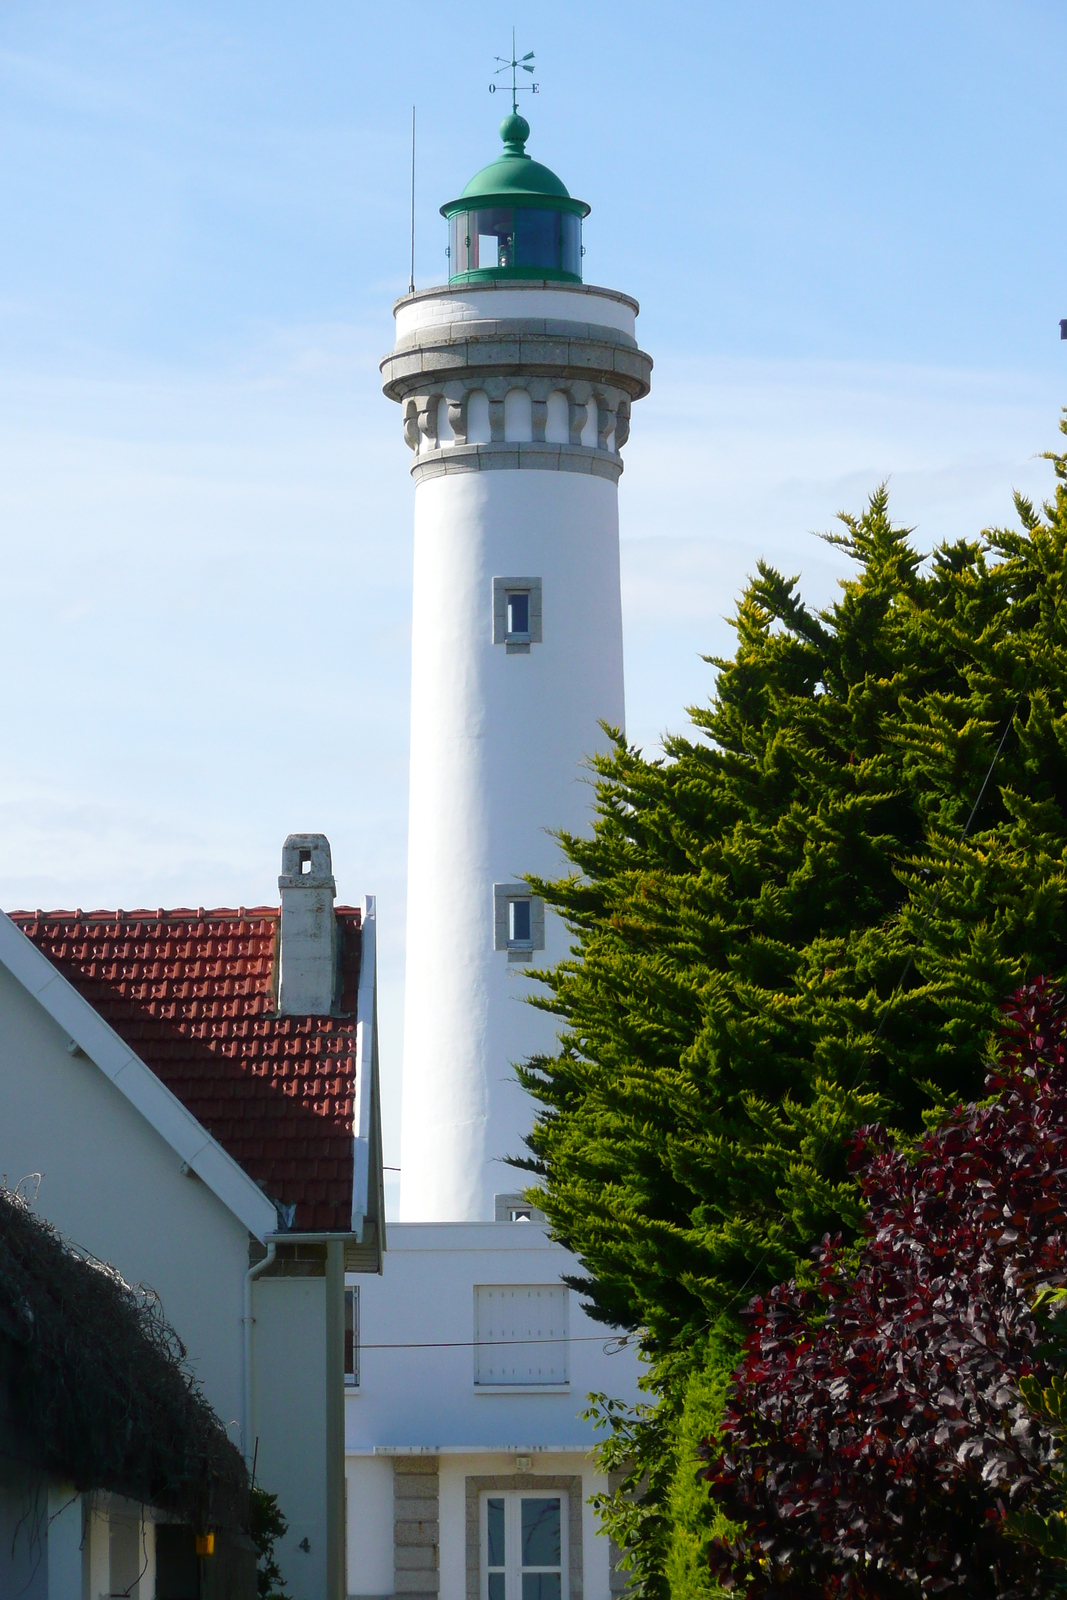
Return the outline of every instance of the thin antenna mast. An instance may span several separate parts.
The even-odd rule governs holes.
[[[414,293],[415,289],[414,267],[415,261],[415,135],[416,131],[415,116],[415,105],[412,109],[411,181],[411,217],[409,293]]]

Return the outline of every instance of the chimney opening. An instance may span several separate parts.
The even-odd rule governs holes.
[[[310,849],[300,849],[299,854],[299,865],[301,875],[309,875],[311,871],[311,853]]]

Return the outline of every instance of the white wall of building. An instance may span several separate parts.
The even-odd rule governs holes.
[[[4,1600],[109,1600],[109,1596],[124,1596],[128,1600],[155,1600],[156,1586],[155,1510],[104,1491],[84,1492],[8,1457],[0,1461],[0,1597]]]
[[[531,964],[509,963],[506,951],[494,950],[493,884],[560,870],[563,861],[549,828],[585,829],[591,807],[587,756],[607,743],[599,722],[624,725],[622,635],[616,486],[609,479],[566,471],[496,470],[435,477],[417,485],[415,512],[407,987],[402,1119],[401,1220],[492,1219],[494,1194],[516,1188],[517,1178],[499,1163],[502,1156],[522,1152],[534,1107],[514,1081],[510,1063],[554,1044],[554,1021],[522,1003],[533,967],[553,964],[566,952],[567,930],[549,913],[545,948]],[[493,576],[541,578],[544,641],[511,656],[493,637]]]
[[[392,1458],[385,1456],[349,1457],[346,1464],[347,1574],[348,1594],[366,1596],[391,1596],[394,1590],[393,1518],[394,1514],[393,1473]]]
[[[253,1282],[253,1300],[255,1349],[252,1424],[259,1446],[256,1481],[279,1494],[279,1505],[290,1530],[276,1548],[280,1566],[294,1596],[317,1596],[326,1594],[327,1504],[325,1428],[326,1390],[326,1278],[262,1277]]]
[[[196,1176],[182,1174],[180,1158],[90,1059],[67,1051],[67,1036],[5,968],[0,966],[0,1176],[11,1189],[21,1182],[37,1213],[53,1224],[65,1238],[115,1266],[129,1283],[146,1283],[158,1293],[164,1313],[186,1343],[189,1362],[234,1442],[241,1443],[243,1278],[248,1259],[248,1231]]]
[[[538,1223],[391,1224],[383,1276],[359,1278],[361,1313],[360,1387],[347,1398],[346,1445],[350,1454],[369,1454],[377,1447],[444,1449],[542,1450],[552,1446],[589,1449],[597,1439],[591,1424],[578,1418],[590,1390],[603,1390],[634,1403],[641,1367],[630,1346],[605,1357],[604,1344],[612,1346],[611,1331],[585,1317],[577,1293],[569,1292],[569,1382],[564,1392],[539,1392],[536,1388],[483,1392],[474,1385],[474,1287],[478,1284],[559,1284],[562,1273],[576,1271],[577,1263]]]
[[[475,1288],[490,1285],[559,1285],[562,1274],[575,1272],[578,1263],[536,1223],[391,1224],[382,1277],[352,1278],[360,1293],[360,1384],[346,1399],[348,1514],[348,1592],[356,1597],[393,1594],[393,1460],[398,1456],[422,1455],[437,1458],[439,1476],[439,1600],[466,1600],[466,1477],[515,1477],[515,1488],[527,1487],[534,1477],[582,1476],[584,1600],[609,1600],[609,1544],[586,1500],[607,1486],[590,1455],[598,1437],[581,1415],[591,1391],[604,1391],[631,1404],[639,1400],[640,1363],[632,1345],[619,1349],[610,1331],[583,1314],[578,1293],[569,1290],[567,1385],[479,1388],[475,1382]]]

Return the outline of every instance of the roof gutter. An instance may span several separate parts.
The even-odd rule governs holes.
[[[243,1334],[243,1360],[242,1373],[243,1385],[242,1408],[242,1451],[250,1468],[255,1455],[251,1437],[252,1415],[252,1389],[253,1328],[254,1324],[252,1286],[254,1280],[274,1263],[277,1245],[273,1240],[268,1239],[266,1256],[251,1266],[246,1273],[244,1281],[242,1330]]]

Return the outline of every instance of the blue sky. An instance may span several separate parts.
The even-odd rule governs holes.
[[[712,685],[699,653],[730,649],[725,615],[759,554],[801,574],[812,598],[828,599],[842,559],[812,537],[889,475],[893,507],[923,546],[1009,518],[1012,486],[1043,494],[1067,381],[1067,216],[1062,202],[1067,14],[1056,4],[769,3],[415,8],[358,4],[32,4],[11,0],[0,10],[0,669],[8,686],[0,731],[0,905],[238,904],[272,900],[284,833],[309,827],[330,833],[342,895],[378,892],[383,942],[382,1015],[389,1158],[395,1160],[402,978],[412,488],[396,409],[381,399],[376,362],[391,342],[391,304],[407,283],[410,106],[419,107],[416,280],[442,277],[445,239],[437,208],[494,154],[503,101],[486,87],[513,24],[538,61],[530,149],[594,207],[586,229],[586,277],[639,296],[641,341],[656,359],[653,394],[636,409],[621,491],[629,733],[648,746]]]

